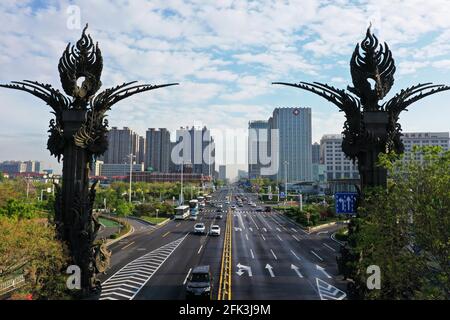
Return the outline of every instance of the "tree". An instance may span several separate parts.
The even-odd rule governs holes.
[[[396,160],[394,155],[380,155],[380,165],[384,166],[389,172],[388,190],[378,188],[365,191],[363,200],[358,210],[358,216],[349,227],[349,242],[342,252],[342,256],[338,261],[341,272],[347,277],[352,279],[351,292],[352,298],[367,299],[450,299],[450,221],[450,151],[444,152],[438,147],[415,148],[410,156],[404,156]],[[369,265],[378,265],[381,270],[381,290],[369,290],[366,285],[367,269]]]
[[[67,297],[65,282],[65,275],[64,268],[68,265],[67,251],[63,244],[55,239],[56,235],[55,228],[40,220],[34,219],[16,219],[5,217],[0,217],[0,273],[1,277],[6,277],[18,271],[22,271],[26,280],[26,286],[21,290],[27,293],[31,293],[33,298],[42,299],[59,299]]]

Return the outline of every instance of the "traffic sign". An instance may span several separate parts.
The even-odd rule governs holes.
[[[285,193],[284,192],[280,192],[280,198],[284,198],[285,197]]]
[[[345,192],[341,193],[336,193],[335,196],[335,204],[336,214],[355,214],[356,212],[356,207],[357,193],[351,192]]]

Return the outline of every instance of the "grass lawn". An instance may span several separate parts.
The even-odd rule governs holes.
[[[157,217],[159,218],[146,216],[141,216],[140,219],[147,221],[151,223],[156,224],[160,223],[168,219],[169,218],[163,217]]]
[[[116,222],[108,219],[106,219],[102,217],[100,217],[98,221],[106,227],[117,227],[120,225]]]

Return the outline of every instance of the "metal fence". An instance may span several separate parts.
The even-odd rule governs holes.
[[[0,282],[0,295],[2,295],[14,290],[20,287],[25,284],[25,279],[23,275],[21,275],[12,279],[2,282]]]

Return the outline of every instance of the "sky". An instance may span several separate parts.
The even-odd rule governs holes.
[[[216,131],[241,137],[250,120],[267,120],[275,107],[312,107],[313,142],[319,142],[322,135],[342,132],[344,117],[335,106],[308,92],[289,87],[271,85],[271,81],[320,81],[342,88],[350,84],[349,60],[357,42],[363,40],[368,25],[372,22],[372,30],[379,39],[388,43],[396,63],[395,83],[387,98],[391,97],[401,89],[422,82],[450,84],[450,0],[431,0],[426,2],[413,0],[364,0],[234,1],[131,0],[127,1],[88,0],[72,1],[24,1],[2,0],[0,4],[0,21],[4,21],[0,41],[0,83],[28,79],[51,84],[61,89],[57,67],[58,61],[68,42],[78,41],[85,23],[89,23],[88,33],[98,42],[104,59],[102,81],[104,89],[126,81],[156,84],[179,82],[180,86],[160,89],[137,95],[114,105],[108,116],[110,126],[129,127],[143,135],[148,127],[165,127],[173,132],[181,126],[204,125]],[[29,94],[0,88],[0,160],[42,160],[45,168],[59,169],[57,162],[46,149],[48,124],[51,116],[49,107]],[[450,131],[450,91],[417,102],[400,116],[403,131]],[[216,139],[217,153],[230,152],[229,147]]]

